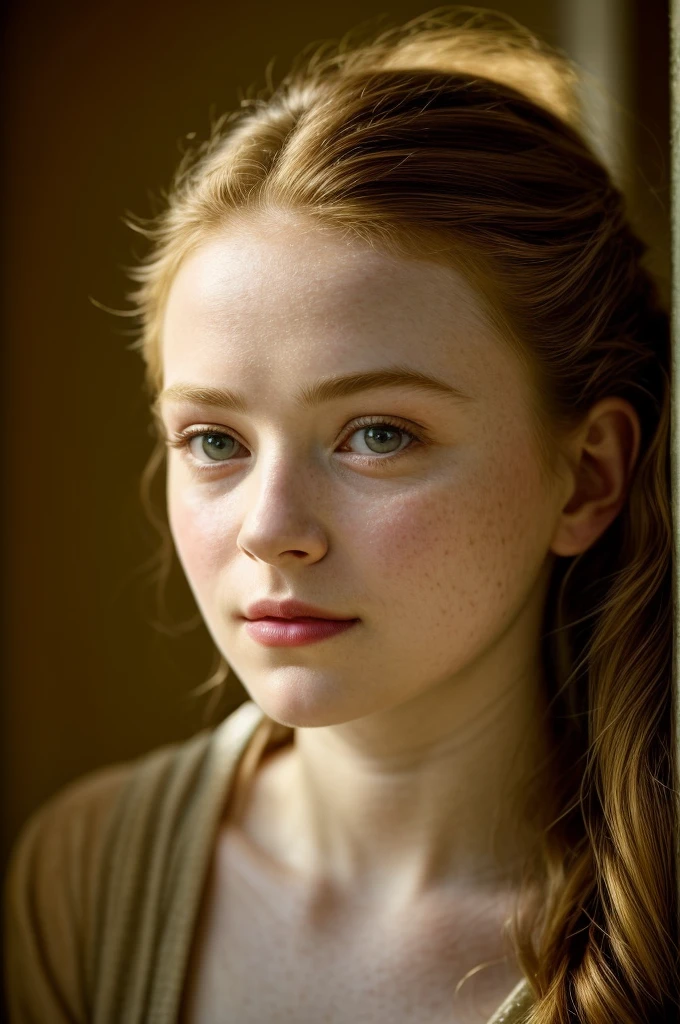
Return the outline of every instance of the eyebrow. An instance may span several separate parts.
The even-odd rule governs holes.
[[[296,396],[296,405],[305,410],[360,392],[382,388],[409,388],[446,396],[458,401],[471,401],[472,397],[440,378],[406,366],[396,365],[370,371],[325,378],[300,388]],[[199,385],[188,382],[178,382],[163,390],[153,404],[154,411],[159,411],[162,404],[185,401],[216,407],[244,414],[248,412],[247,400],[244,394],[227,388]]]

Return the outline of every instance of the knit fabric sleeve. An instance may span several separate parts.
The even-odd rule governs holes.
[[[244,702],[215,729],[205,729],[183,742],[166,744],[135,759],[98,769],[66,786],[29,817],[14,843],[4,884],[4,968],[10,1024],[148,1024],[175,1021],[198,906],[217,827],[235,768],[262,719],[262,711],[251,701]]]
[[[85,981],[84,950],[92,933],[96,884],[104,834],[113,807],[132,767],[118,763],[85,775],[61,789],[28,818],[13,845],[4,882],[4,976],[10,1024],[84,1024],[90,1018]]]

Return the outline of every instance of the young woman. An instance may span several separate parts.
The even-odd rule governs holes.
[[[578,127],[569,64],[509,20],[440,11],[378,36],[299,63],[269,97],[247,100],[181,162],[161,215],[131,223],[154,243],[134,275],[140,339],[161,453],[167,452],[167,500],[172,539],[207,628],[251,698],[212,731],[77,780],[40,809],[21,832],[8,878],[7,977],[16,1022],[259,1024],[266,1021],[415,1024],[498,1022],[617,1024],[670,1021],[678,1009],[678,948],[672,746],[669,335],[623,198]]]

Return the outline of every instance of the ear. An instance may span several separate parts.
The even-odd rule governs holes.
[[[625,502],[640,446],[641,431],[638,414],[630,402],[618,397],[602,399],[589,412],[583,424],[571,438],[565,453],[568,469],[562,506],[550,550],[556,554],[569,556],[579,554],[592,546],[617,516]]]

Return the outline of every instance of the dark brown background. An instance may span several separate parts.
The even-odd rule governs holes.
[[[274,78],[278,81],[292,57],[310,42],[337,37],[364,20],[385,12],[393,24],[429,10],[426,4],[399,0],[347,0],[340,6],[276,2],[172,4],[161,0],[49,3],[45,0],[22,0],[5,13],[4,347],[2,429],[5,474],[2,765],[2,857],[28,814],[63,784],[91,769],[185,738],[203,726],[207,699],[188,696],[213,668],[213,645],[203,624],[174,638],[154,630],[150,623],[156,613],[153,590],[136,571],[153,552],[158,538],[143,516],[138,490],[140,473],[151,447],[139,356],[127,350],[129,323],[98,310],[88,297],[113,308],[127,308],[123,269],[146,244],[119,220],[127,209],[148,216],[153,212],[149,197],[168,184],[186,133],[207,134],[210,114],[236,107],[239,87],[264,86],[266,65],[275,55]],[[627,105],[632,157],[627,184],[634,220],[652,247],[653,264],[668,294],[668,10],[664,1],[620,2],[629,40]],[[497,5],[560,46],[568,4],[516,0]],[[171,584],[170,617],[181,622],[196,610],[176,562]],[[236,681],[219,710],[219,717],[241,702],[245,693]],[[161,474],[155,504],[164,500]],[[612,40],[595,41],[606,50]]]

